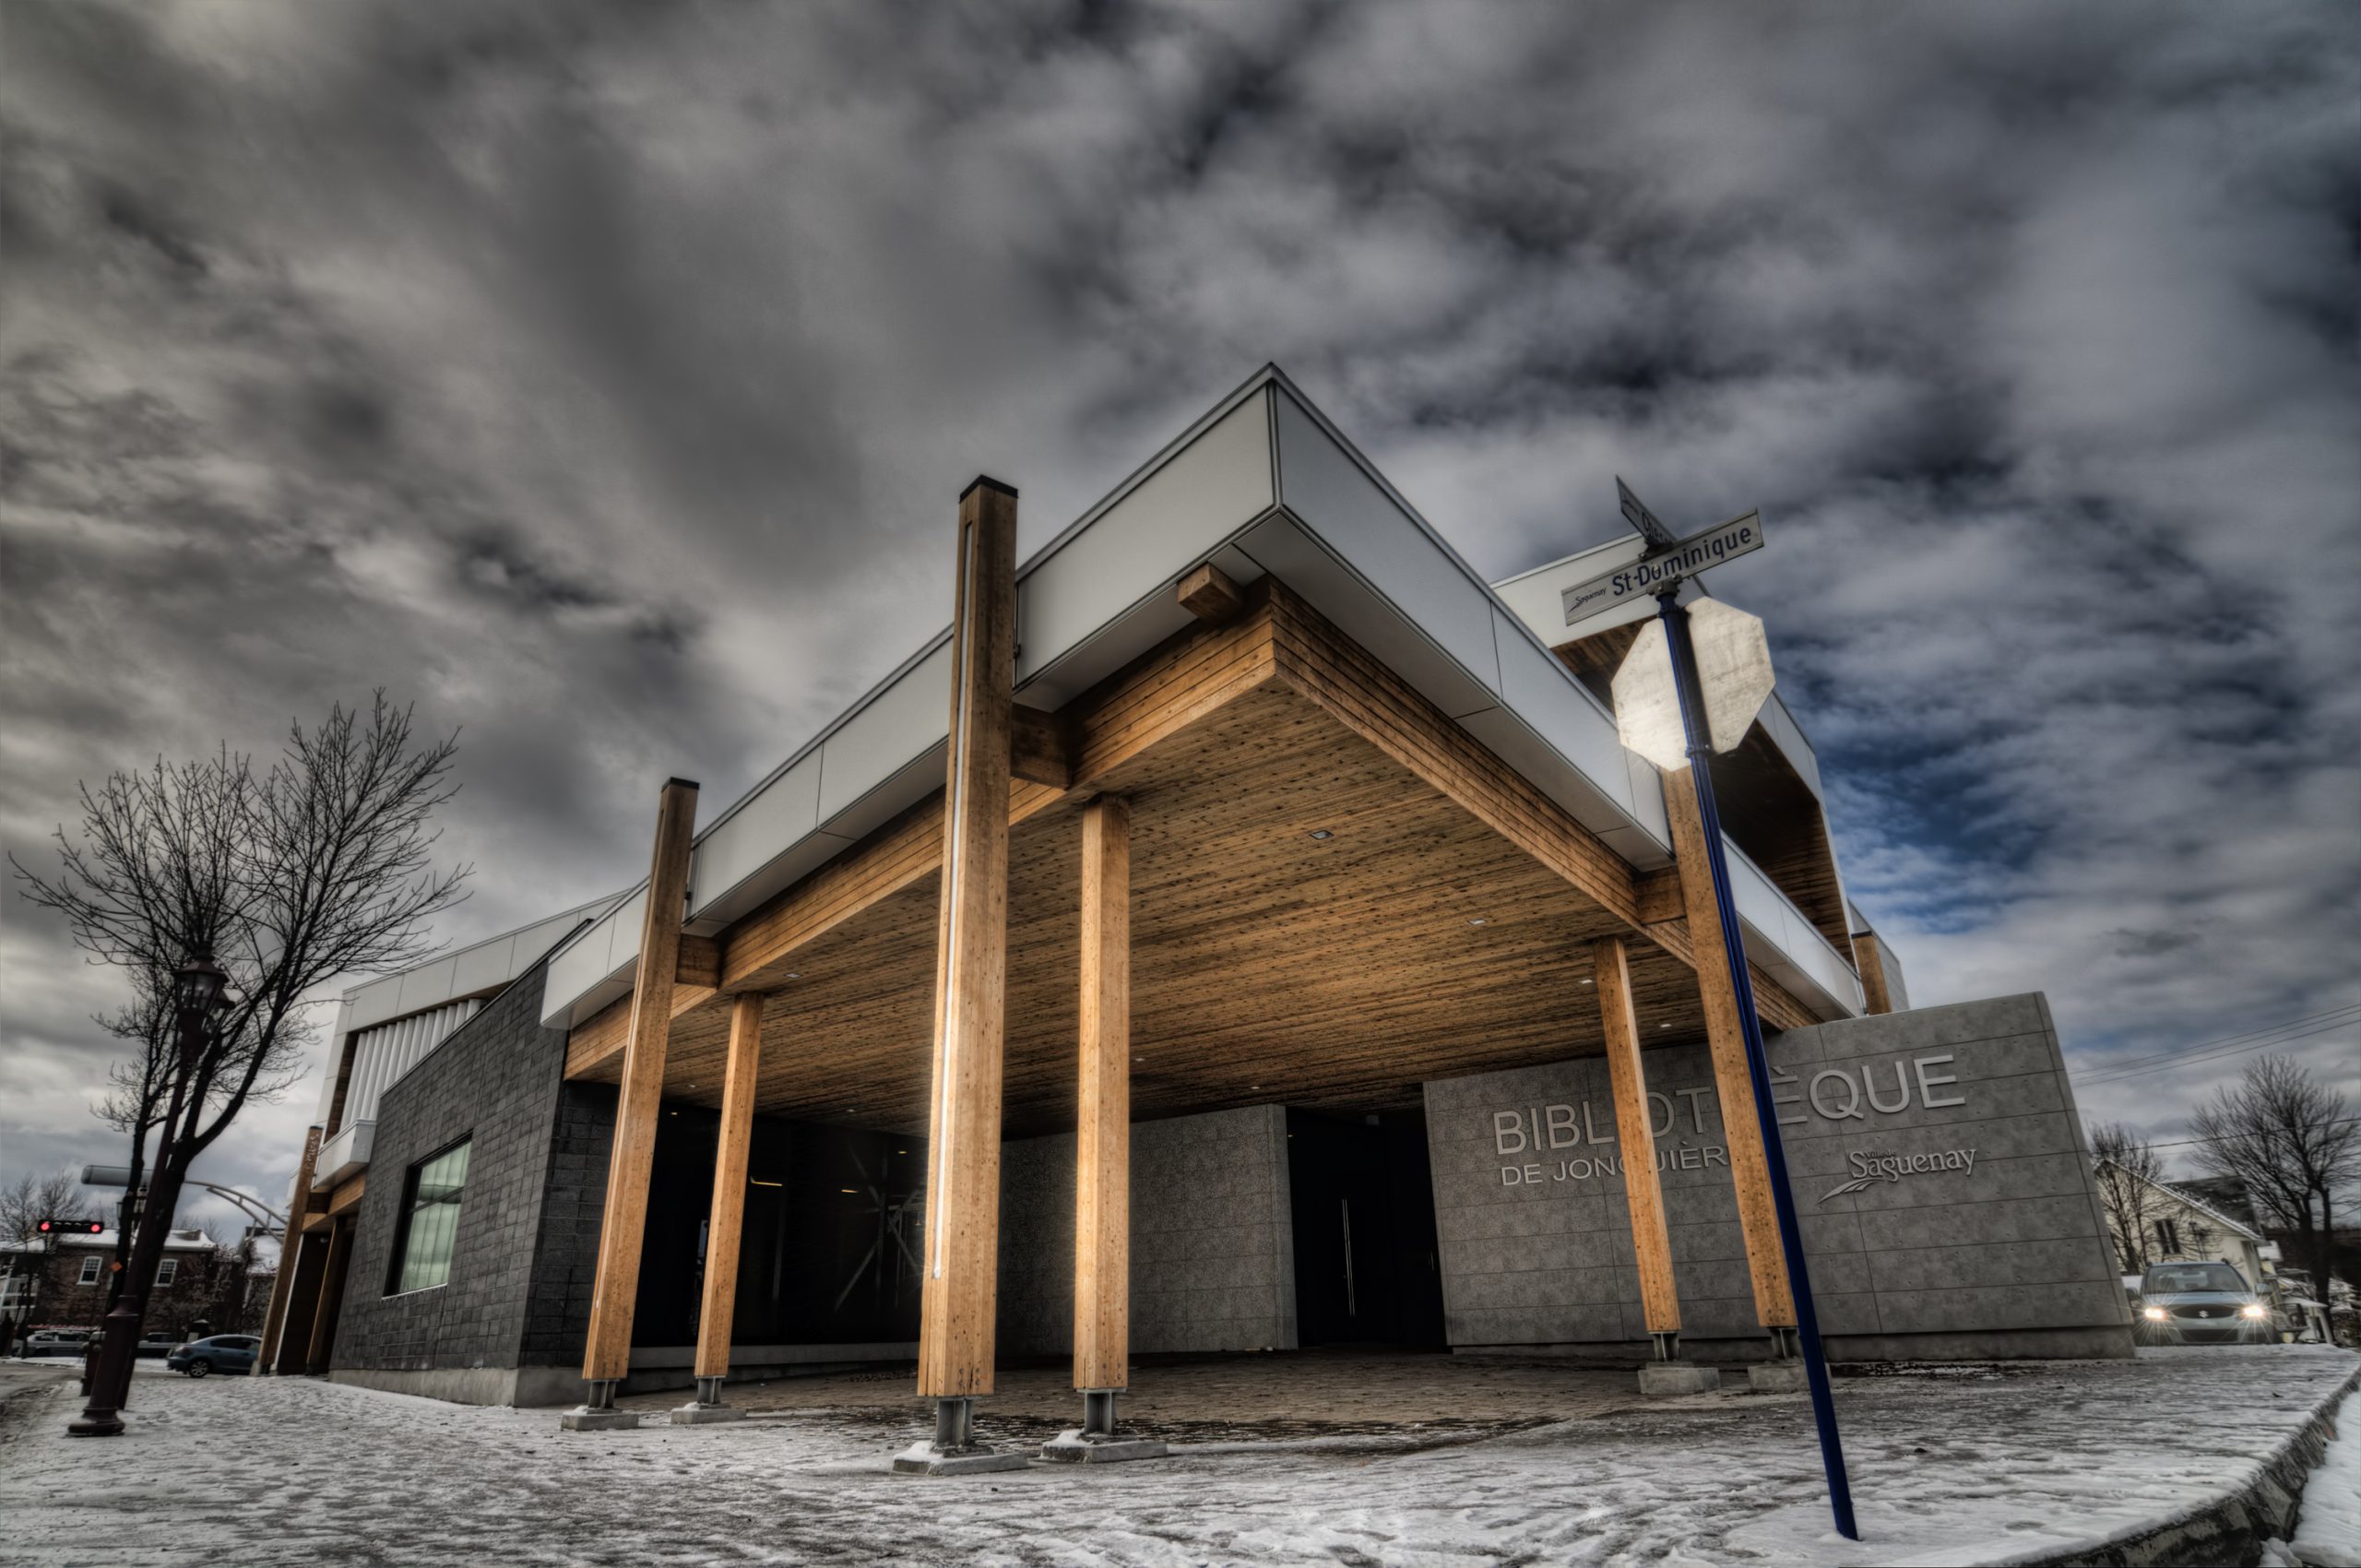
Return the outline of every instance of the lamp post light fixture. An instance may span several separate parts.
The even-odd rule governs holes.
[[[119,1411],[126,1401],[141,1323],[144,1286],[138,1277],[141,1261],[152,1253],[147,1244],[161,1212],[151,1205],[142,1213],[138,1241],[134,1245],[125,1287],[103,1322],[101,1341],[90,1378],[89,1401],[80,1418],[68,1424],[68,1435],[88,1436],[120,1435],[125,1429]],[[160,1133],[156,1158],[158,1171],[165,1169],[182,1112],[190,1070],[201,1051],[208,1018],[221,1003],[228,976],[207,952],[186,961],[174,975],[173,989],[177,1027],[178,1070],[174,1075],[170,1111]]]

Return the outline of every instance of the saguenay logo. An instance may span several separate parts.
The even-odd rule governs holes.
[[[1896,1155],[1879,1155],[1849,1150],[1846,1158],[1854,1177],[1817,1200],[1822,1205],[1838,1196],[1859,1193],[1881,1182],[1897,1182],[1906,1176],[1948,1171],[1972,1175],[1977,1151],[1973,1147]]]

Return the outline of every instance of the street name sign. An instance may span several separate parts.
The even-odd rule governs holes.
[[[1762,548],[1765,540],[1759,513],[1751,512],[1684,540],[1670,540],[1655,545],[1636,561],[1561,591],[1561,604],[1568,625],[1634,599],[1655,596],[1680,579]],[[1626,516],[1635,506],[1658,529],[1663,527],[1626,488]]]
[[[1620,477],[1616,478],[1620,512],[1651,546],[1667,546],[1677,542],[1677,536],[1643,503]]]

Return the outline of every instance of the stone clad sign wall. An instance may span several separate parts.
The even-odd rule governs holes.
[[[1836,1358],[2131,1355],[2130,1322],[2104,1229],[2077,1113],[2045,998],[2031,994],[1849,1020],[1784,1033],[1769,1043],[1782,1129],[1823,1331]],[[1589,1058],[1425,1086],[1448,1333],[1454,1348],[1547,1347],[1568,1353],[1626,1357],[1645,1340],[1606,1062]],[[1698,1358],[1758,1356],[1761,1348],[1710,1063],[1702,1043],[1643,1054],[1687,1350]]]

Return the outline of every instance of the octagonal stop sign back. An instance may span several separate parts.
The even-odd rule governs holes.
[[[1714,600],[1701,598],[1686,605],[1711,743],[1716,752],[1730,752],[1740,743],[1774,683],[1763,623],[1752,614]],[[1644,625],[1610,683],[1621,744],[1668,772],[1688,766],[1687,748],[1666,631],[1661,620],[1652,620]]]

